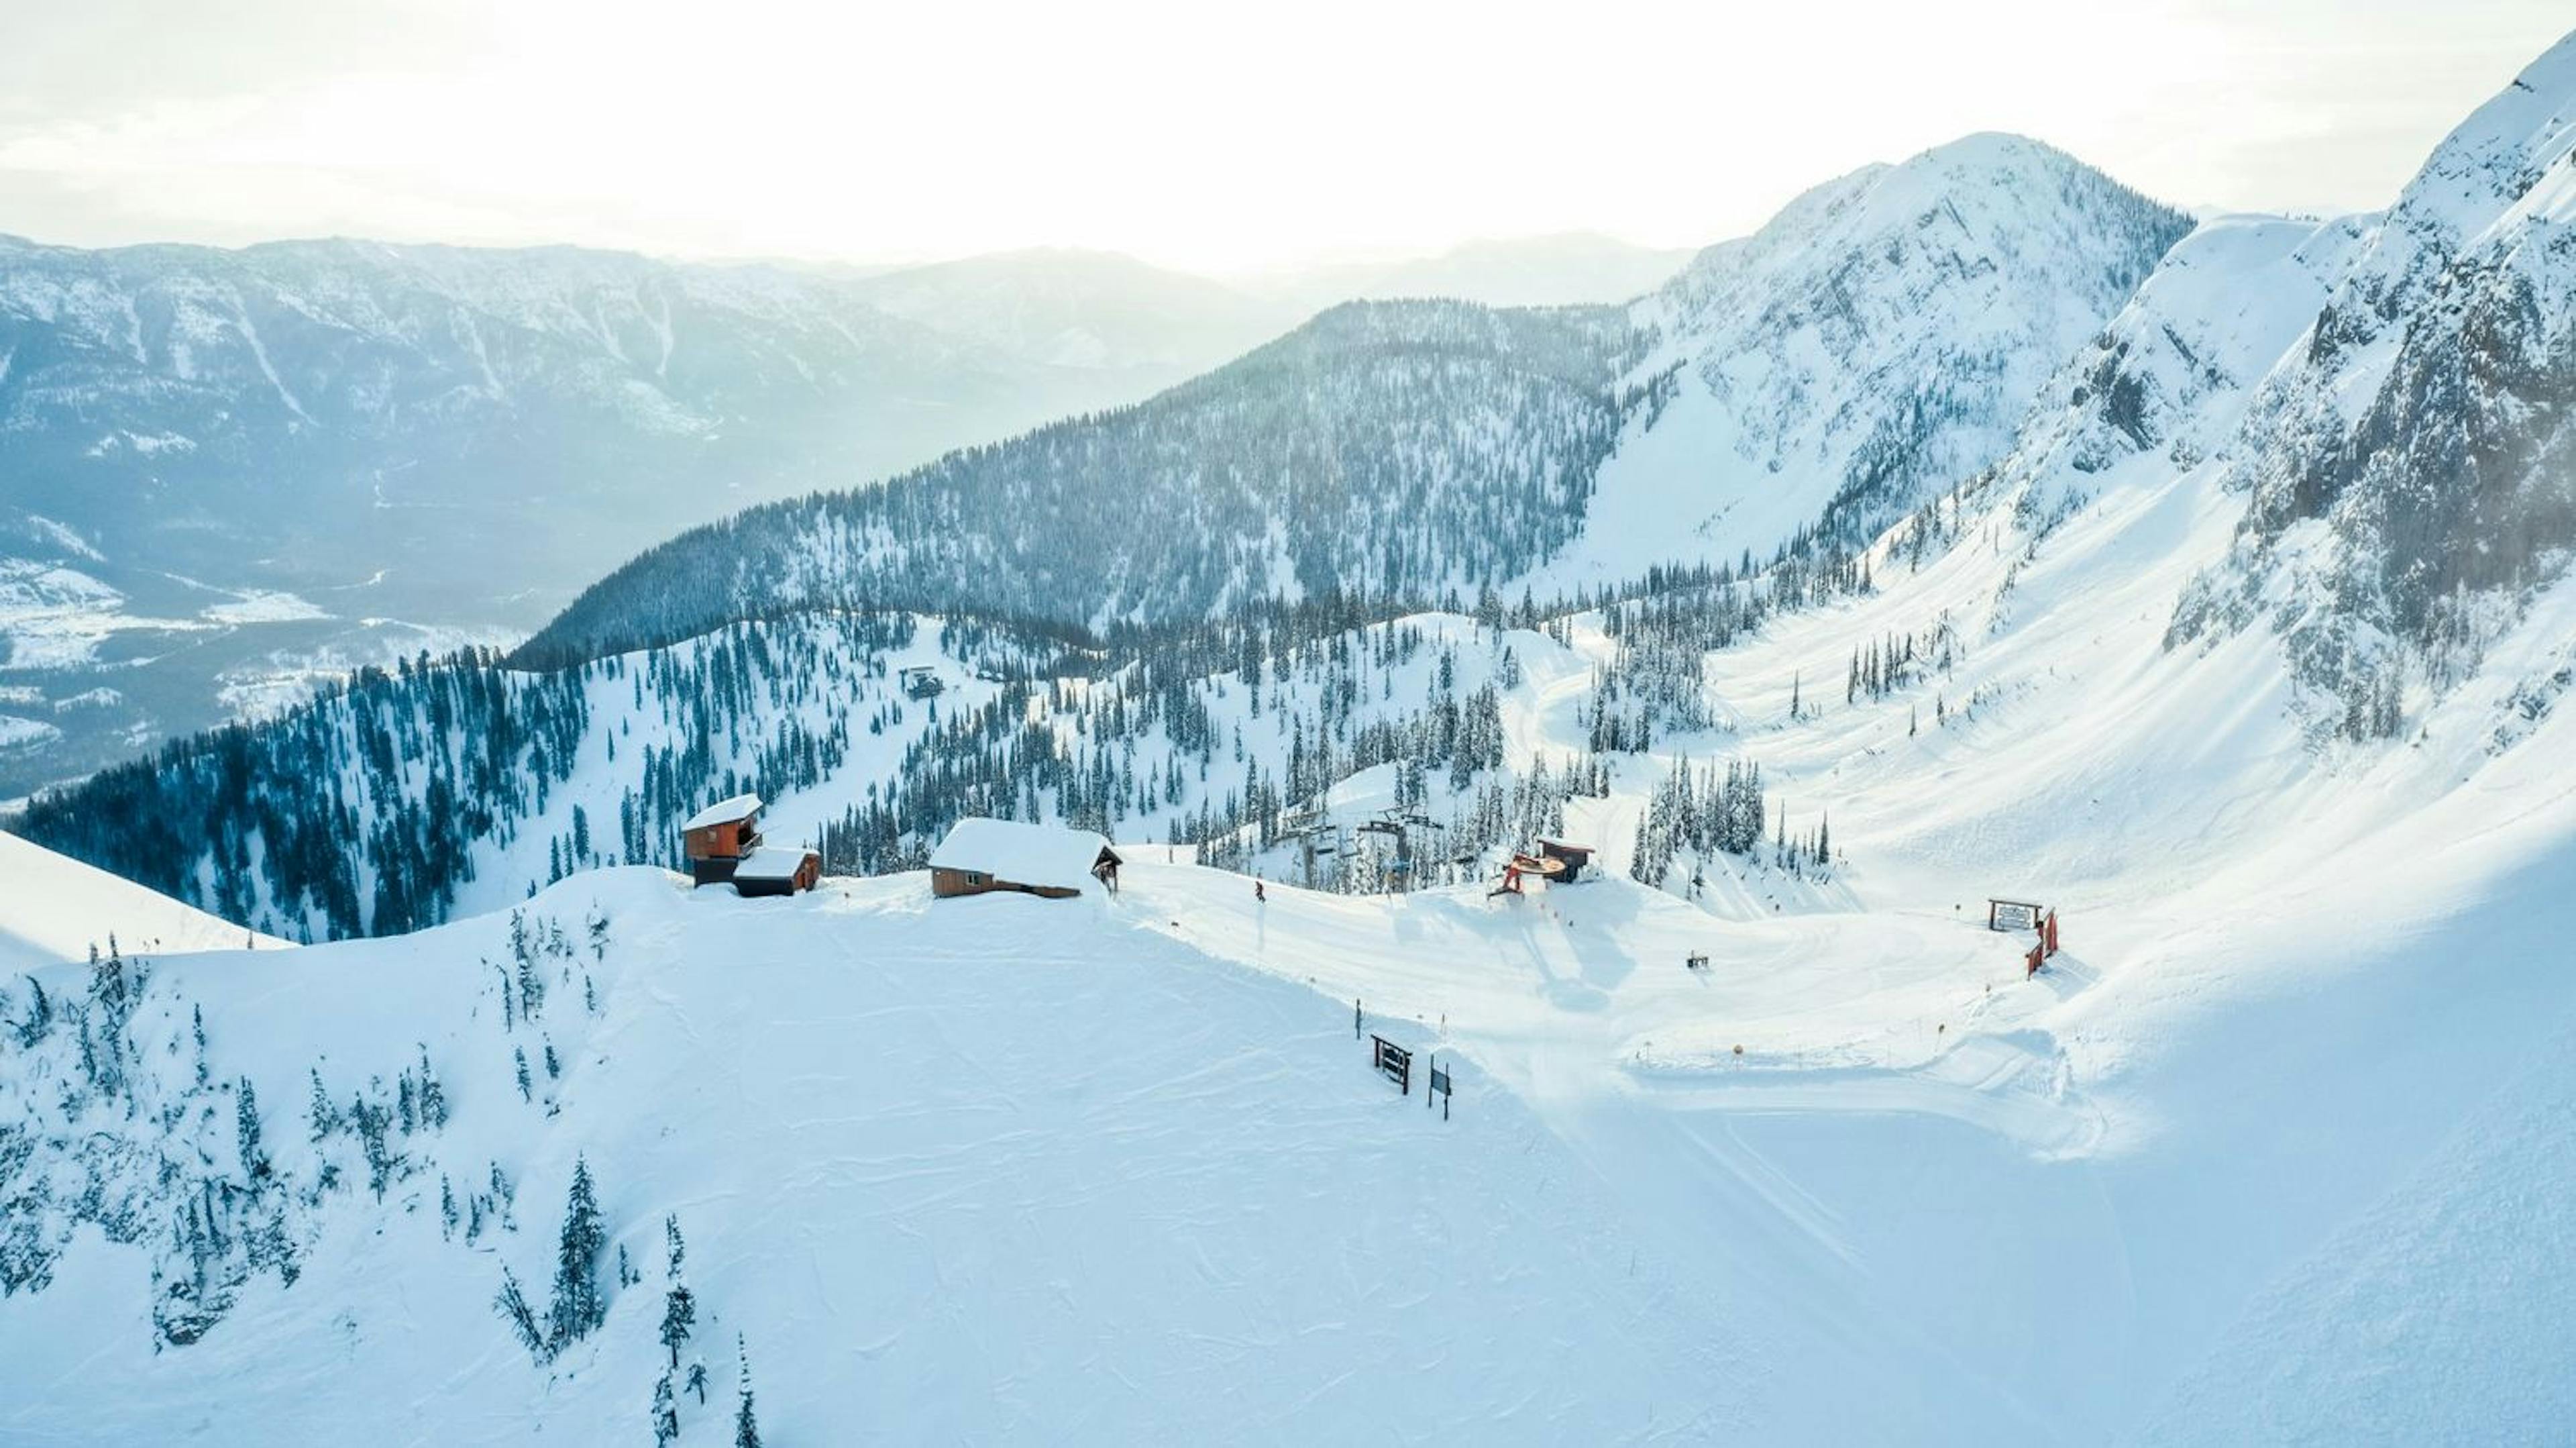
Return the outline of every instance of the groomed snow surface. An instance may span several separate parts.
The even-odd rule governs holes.
[[[735,1333],[747,1342],[767,1441],[1693,1442],[1740,1435],[1801,1441],[2545,1441],[2576,1409],[2563,1355],[2576,1299],[2576,1210],[2569,1207],[2576,989],[2556,966],[2576,871],[2567,788],[2539,778],[2572,741],[2556,719],[2523,752],[2410,822],[2419,849],[2280,855],[2254,895],[2128,898],[2094,885],[2050,971],[2025,982],[2013,938],[1943,908],[1788,913],[1708,908],[1614,878],[1510,900],[1466,889],[1355,899],[1250,883],[1131,846],[1119,897],[932,899],[919,872],[758,902],[642,868],[576,875],[525,907],[576,941],[537,1020],[502,1023],[509,924],[486,916],[410,938],[156,959],[144,1014],[175,1040],[202,1005],[213,1078],[255,1081],[281,1171],[304,1179],[307,1070],[342,1088],[429,1055],[454,1119],[404,1143],[424,1164],[376,1205],[358,1182],[329,1195],[296,1285],[261,1276],[201,1343],[154,1351],[144,1254],[83,1229],[46,1291],[0,1300],[1,1442],[636,1442],[658,1373],[662,1220],[680,1218],[713,1396],[683,1401],[684,1443],[727,1441]],[[505,1264],[542,1297],[574,1156],[596,1175],[610,1233],[642,1270],[597,1334],[542,1368],[515,1344],[491,1306]],[[1457,1071],[1449,1120],[1371,1073],[1352,998],[1368,1025]],[[514,1231],[443,1241],[438,1177],[472,1187],[494,1163],[517,1182]],[[511,1055],[544,1041],[563,1063],[521,1100]],[[82,967],[39,970],[58,1000],[79,993]]]

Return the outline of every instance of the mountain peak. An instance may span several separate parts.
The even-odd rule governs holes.
[[[1854,254],[1877,248],[1889,237],[1913,234],[1947,222],[1967,251],[1982,252],[2023,233],[2060,248],[2079,244],[2088,228],[2139,221],[2171,242],[2190,228],[2184,213],[2144,196],[2067,152],[2021,135],[1979,131],[1921,152],[1899,163],[1871,163],[1801,193],[1751,236],[1709,247],[1665,289],[1665,299],[1704,296],[1729,286],[1728,277],[1771,279],[1788,268],[1812,266],[1819,256]]]
[[[2442,236],[2456,242],[2482,232],[2534,191],[2550,168],[2560,164],[2576,145],[2576,33],[2571,33],[2523,69],[2518,76],[2444,138],[2402,193],[2390,216],[2400,229],[2419,237]],[[2576,188],[2560,183],[2552,194],[2576,194]]]
[[[1951,141],[1925,150],[1895,168],[1902,170],[1930,167],[1949,169],[2029,169],[2035,167],[2092,169],[2065,151],[2033,138],[2012,132],[1982,131],[1969,133]]]

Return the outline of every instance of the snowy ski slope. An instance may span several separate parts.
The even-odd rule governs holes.
[[[663,715],[605,682],[576,777],[481,863],[463,921],[411,936],[257,953],[154,953],[124,973],[91,971],[69,913],[14,887],[0,921],[49,956],[0,991],[0,1424],[5,1442],[635,1441],[661,1373],[665,1220],[683,1230],[709,1397],[682,1399],[682,1443],[726,1440],[741,1343],[769,1441],[1708,1442],[2554,1442],[2576,1416],[2576,976],[2576,712],[2561,707],[2576,580],[2533,587],[2444,686],[2409,685],[2402,735],[2359,743],[2315,729],[2273,633],[2251,628],[2175,640],[2176,601],[2238,546],[2253,412],[2300,373],[2318,313],[2373,225],[2228,218],[2205,224],[2049,378],[2001,452],[1872,549],[1870,590],[1778,616],[1701,660],[1697,721],[1605,759],[1609,790],[1564,802],[1564,833],[1602,847],[1599,879],[1498,898],[1479,880],[1391,896],[1327,895],[1211,870],[1145,838],[1228,781],[1214,768],[1126,826],[1115,897],[932,901],[918,872],[754,902],[644,868],[581,871],[518,903],[571,805],[610,810],[609,728],[635,753]],[[1260,711],[1239,674],[1191,682],[1227,743],[1272,766],[1318,691],[1348,682],[1360,724],[1420,702],[1435,668],[1493,688],[1507,770],[1583,751],[1586,703],[1622,645],[1598,611],[1504,633],[1452,616],[1409,621],[1443,647],[1327,679],[1274,659]],[[1686,861],[1654,887],[1627,878],[1654,788],[1680,761],[1756,760],[1792,828],[1831,815],[1831,861],[1792,873],[1763,852]],[[494,1307],[506,1279],[545,1296],[576,1160],[599,1184],[606,1321],[540,1361]],[[771,814],[779,839],[821,822],[897,752],[926,709]],[[1369,1029],[1456,1069],[1449,1119],[1369,1072]],[[1990,894],[2060,909],[2066,952],[2026,978],[2023,937],[1982,928]],[[1877,691],[1837,687],[1860,648],[1937,637],[1947,660]],[[1354,823],[1395,797],[1394,764],[1334,783],[1324,813]],[[996,695],[927,644],[901,658],[949,671],[951,711]],[[1084,726],[1060,701],[1032,701],[1030,723],[1072,741]],[[2566,108],[2566,46],[2530,75]],[[255,1090],[264,1147],[236,1124]]]
[[[31,1442],[317,1438],[614,1441],[646,1430],[665,1214],[687,1232],[714,1406],[684,1402],[684,1442],[721,1439],[739,1331],[769,1435],[829,1441],[1476,1438],[1500,1442],[1701,1440],[1726,1432],[1820,1441],[2543,1439],[2576,1405],[2560,1362],[2576,1281],[2566,1193],[2576,986],[2557,968],[2576,868],[2576,724],[2560,710],[2497,742],[2498,700],[2553,655],[2576,600],[2562,585],[2396,748],[2316,748],[2299,728],[2269,639],[2166,652],[2171,599],[2232,533],[2222,459],[2180,472],[2142,452],[2072,479],[2037,445],[1974,497],[1968,542],[1913,569],[1890,552],[1868,597],[1780,620],[1711,660],[1714,729],[1621,761],[1610,797],[1571,802],[1566,833],[1604,846],[1607,879],[1503,900],[1472,884],[1389,898],[1267,891],[1138,843],[1113,901],[931,900],[917,873],[756,903],[638,869],[576,874],[525,907],[572,933],[541,1016],[505,1026],[509,924],[497,913],[413,937],[154,964],[135,1054],[183,1077],[188,1006],[203,1008],[213,1082],[256,1081],[280,1172],[306,1184],[337,1159],[343,1178],[292,1220],[306,1254],[293,1287],[258,1274],[200,1343],[153,1351],[151,1249],[69,1227],[48,1289],[0,1298],[0,1338],[34,1384],[0,1411],[0,1436]],[[1827,882],[1718,861],[1697,900],[1623,878],[1643,791],[1673,759],[1755,755],[1794,813],[1829,807],[1840,857]],[[599,1333],[542,1367],[490,1306],[504,1266],[541,1292],[573,1157],[597,1175],[612,1237],[641,1265]],[[380,1206],[344,1136],[314,1147],[297,1110],[317,1069],[335,1098],[420,1056],[446,1080],[454,1120],[415,1137]],[[1567,752],[1603,639],[1508,634],[1524,672],[1502,714],[1513,758]],[[1847,704],[1830,687],[1852,645],[1947,613],[1964,644],[1951,672]],[[1446,1124],[1369,1073],[1352,1000],[1379,1029],[1458,1068],[1458,1113]],[[2035,896],[2065,911],[2067,953],[2025,981],[2018,938],[1982,929],[1983,895]],[[441,1182],[468,1189],[500,1169],[517,1228],[442,1232]],[[35,1134],[139,1130],[100,1113],[60,1122],[23,1090],[5,1099]],[[2008,525],[2017,488],[2055,496],[2061,521],[2028,534]],[[83,966],[38,971],[57,1000],[78,997]],[[188,1150],[229,1161],[223,1110]],[[1355,813],[1386,783],[1362,774],[1335,793]],[[560,1058],[520,1099],[513,1059]],[[1499,641],[1449,620],[1480,669]],[[53,1039],[19,1073],[74,1069]],[[2208,420],[2177,406],[2157,415],[2177,436]]]
[[[19,970],[84,958],[93,947],[103,951],[111,945],[130,952],[182,952],[279,946],[283,944],[6,833],[0,835],[0,890],[5,890],[8,905],[0,911],[0,970]]]

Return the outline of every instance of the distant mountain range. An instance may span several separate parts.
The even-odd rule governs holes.
[[[0,798],[93,767],[146,741],[299,693],[307,679],[417,651],[512,640],[559,610],[583,584],[657,539],[753,503],[864,482],[1051,419],[1133,402],[1249,349],[1302,321],[1308,304],[1097,253],[1040,251],[893,270],[677,263],[566,247],[503,251],[342,241],[85,250],[0,238],[0,589]],[[1521,258],[1523,283],[1545,290],[1551,242]],[[1599,268],[1576,256],[1568,292],[1595,290]]]
[[[1651,248],[1594,233],[1577,232],[1529,238],[1470,242],[1433,256],[1386,261],[1326,264],[1235,278],[1235,285],[1255,295],[1281,300],[1309,313],[1346,300],[1455,299],[1499,307],[1624,303],[1656,290],[1691,261],[1696,249]]]
[[[1186,622],[1241,603],[1344,591],[1412,598],[1617,584],[1658,565],[1735,563],[1821,529],[1854,546],[1935,489],[2000,457],[2041,380],[2118,308],[2192,222],[2053,149],[2020,138],[1981,136],[1819,186],[1752,238],[1711,248],[1659,290],[1625,307],[1510,309],[1431,301],[1350,303],[1237,362],[1140,404],[955,454],[885,484],[761,507],[656,547],[585,594],[521,652],[522,661],[560,662],[699,634],[736,618],[824,604],[992,614],[1088,627]]]

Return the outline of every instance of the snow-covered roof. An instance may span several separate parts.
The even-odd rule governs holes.
[[[1111,851],[1108,841],[1098,833],[1020,822],[971,817],[956,824],[930,858],[932,868],[976,871],[1013,884],[1090,891],[1098,885],[1091,872],[1103,852]]]
[[[711,805],[688,819],[681,828],[686,832],[747,818],[763,808],[763,802],[756,793],[744,793]]]
[[[763,846],[739,862],[733,873],[734,879],[777,880],[791,880],[809,853],[806,849],[772,846]]]

